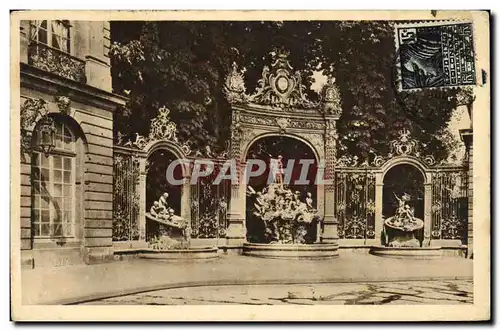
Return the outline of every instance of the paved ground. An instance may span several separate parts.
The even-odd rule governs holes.
[[[75,303],[150,291],[187,287],[213,285],[221,286],[232,285],[297,284],[371,282],[454,279],[471,280],[473,273],[473,260],[461,258],[445,257],[435,260],[408,260],[379,257],[363,253],[343,252],[338,258],[318,261],[301,261],[264,259],[241,256],[225,256],[212,261],[171,262],[140,259],[88,266],[84,265],[45,269],[22,270],[22,296],[24,304],[60,304]]]
[[[321,304],[332,305],[341,304],[345,305],[420,304],[473,304],[473,282],[469,280],[451,280],[447,281],[419,281],[355,283],[308,284],[300,285],[247,285],[213,286],[192,287],[162,290],[100,300],[86,303],[92,305],[197,305],[211,304],[278,305],[286,304],[303,305],[314,305]]]

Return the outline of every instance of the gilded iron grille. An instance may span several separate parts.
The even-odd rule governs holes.
[[[432,215],[432,239],[459,239],[465,244],[467,240],[467,172],[462,170],[450,170],[440,169],[433,175],[432,186],[432,205],[431,209]]]
[[[375,177],[373,173],[365,170],[343,171],[336,171],[336,200],[335,211],[338,222],[338,232],[339,238],[348,239],[370,239],[375,237]]]
[[[113,229],[112,233],[113,241],[127,241],[139,239],[139,193],[137,189],[139,181],[140,174],[138,161],[132,155],[124,154],[117,154],[115,151],[113,169],[114,177],[113,200]]]
[[[192,238],[223,238],[226,236],[227,222],[227,210],[229,205],[231,193],[231,184],[230,180],[222,180],[219,184],[214,184],[221,166],[216,164],[214,170],[210,176],[202,177],[198,179],[197,183],[191,185],[191,216]]]

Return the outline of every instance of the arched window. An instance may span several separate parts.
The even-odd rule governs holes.
[[[56,121],[55,148],[48,156],[42,152],[34,151],[32,155],[32,224],[34,237],[43,238],[74,237],[75,233],[75,165],[76,161],[75,136],[68,126],[63,123]],[[34,140],[34,144],[38,144],[38,139],[35,127]]]

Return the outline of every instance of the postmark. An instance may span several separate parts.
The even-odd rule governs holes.
[[[471,23],[437,22],[416,22],[418,23],[400,24],[395,25],[395,34],[398,63],[398,71],[399,91],[405,91],[418,89],[468,86],[477,84],[474,48],[473,27]]]

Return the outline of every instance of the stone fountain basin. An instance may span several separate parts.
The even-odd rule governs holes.
[[[209,259],[213,259],[218,257],[218,247],[193,247],[186,249],[159,250],[150,249],[146,249],[139,253],[139,258],[147,259],[162,260],[194,260]]]
[[[243,243],[243,255],[263,258],[286,259],[308,259],[312,260],[333,258],[338,256],[338,244],[315,243],[313,244],[272,244],[250,243]]]
[[[434,259],[442,257],[441,247],[394,247],[378,246],[374,246],[370,249],[369,253],[375,255],[383,257],[387,257],[403,259]]]
[[[419,219],[420,218],[415,218],[415,223],[410,225],[412,226],[406,229],[402,227],[395,226],[392,222],[392,219],[393,221],[394,217],[389,217],[389,218],[385,220],[384,224],[388,227],[394,229],[404,232],[410,232],[418,230],[422,228],[423,228],[424,224],[423,220]]]

